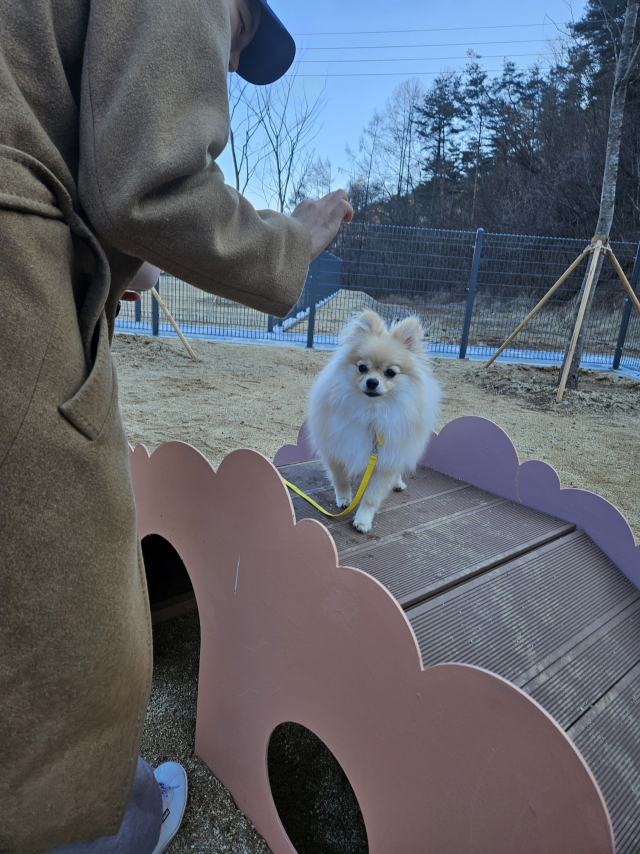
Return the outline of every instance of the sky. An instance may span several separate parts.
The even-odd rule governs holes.
[[[470,48],[480,55],[483,68],[499,72],[505,56],[524,68],[539,60],[542,68],[546,66],[559,30],[568,21],[579,18],[584,8],[584,0],[576,0],[570,6],[562,0],[490,0],[482,4],[474,0],[459,0],[437,3],[421,0],[350,0],[327,0],[311,3],[298,0],[270,0],[272,8],[294,37],[298,48],[299,70],[311,100],[322,93],[325,104],[312,145],[318,157],[329,158],[336,178],[333,189],[346,183],[349,163],[345,150],[347,145],[357,151],[359,136],[376,109],[382,109],[394,90],[403,80],[416,77],[426,86],[442,70],[462,69],[467,62],[466,51]],[[227,148],[218,161],[231,184],[230,156]],[[249,199],[258,206],[265,206],[259,196],[248,193]]]

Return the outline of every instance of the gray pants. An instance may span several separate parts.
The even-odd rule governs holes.
[[[57,848],[47,854],[151,854],[156,846],[160,832],[162,816],[162,799],[159,787],[151,768],[143,759],[139,757],[133,788],[126,813],[119,831],[116,835],[72,843]]]

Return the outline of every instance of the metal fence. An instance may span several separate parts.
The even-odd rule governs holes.
[[[234,340],[251,339],[311,346],[335,346],[340,330],[352,315],[369,307],[389,321],[418,314],[427,330],[430,351],[454,356],[489,357],[576,258],[590,241],[488,233],[355,224],[343,227],[327,251],[312,263],[300,299],[284,321],[201,291],[163,273],[157,288],[186,336]],[[605,260],[586,331],[583,365],[607,369],[615,366],[640,372],[640,322],[610,262]],[[560,363],[571,331],[577,297],[588,262],[586,258],[499,358]],[[115,327],[120,331],[175,335],[149,293],[139,303],[124,303]],[[612,248],[637,293],[640,268],[640,248],[631,243],[612,242]]]

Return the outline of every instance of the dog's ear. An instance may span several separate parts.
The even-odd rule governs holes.
[[[351,342],[365,335],[374,334],[380,334],[386,331],[386,327],[381,317],[375,312],[371,310],[365,310],[361,314],[354,318],[346,325],[341,334],[341,338],[343,342]]]
[[[417,355],[423,355],[424,337],[423,330],[420,321],[417,317],[413,316],[404,319],[394,324],[390,331],[392,336],[403,346]]]

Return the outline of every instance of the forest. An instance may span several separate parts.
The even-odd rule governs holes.
[[[557,37],[550,41],[546,68],[539,63],[523,69],[507,59],[499,75],[485,71],[482,57],[470,50],[463,69],[442,71],[427,88],[416,77],[399,84],[386,104],[377,106],[354,151],[347,148],[349,168],[336,173],[328,159],[317,158],[313,144],[324,103],[322,96],[310,100],[297,76],[300,66],[272,86],[253,87],[229,75],[230,146],[236,190],[251,191],[271,207],[288,212],[303,198],[318,198],[337,186],[346,186],[355,209],[355,222],[459,230],[476,230],[586,239],[592,236],[598,220],[613,88],[628,0],[588,0],[582,18],[559,27]],[[633,39],[632,75],[628,83],[611,239],[637,241],[640,230],[640,77],[638,70],[640,18]]]
[[[598,217],[612,87],[626,3],[613,0],[589,0],[583,18],[567,26],[568,35],[546,71],[536,64],[523,71],[507,60],[500,75],[491,78],[483,68],[482,58],[469,51],[469,61],[461,71],[442,72],[426,90],[415,80],[402,82],[384,108],[376,111],[361,136],[358,151],[349,153],[352,165],[347,188],[359,222],[466,230],[483,227],[486,231],[587,238],[593,234]],[[611,239],[637,241],[640,228],[640,78],[636,69],[628,90]],[[323,163],[315,163],[315,174],[321,176]]]

